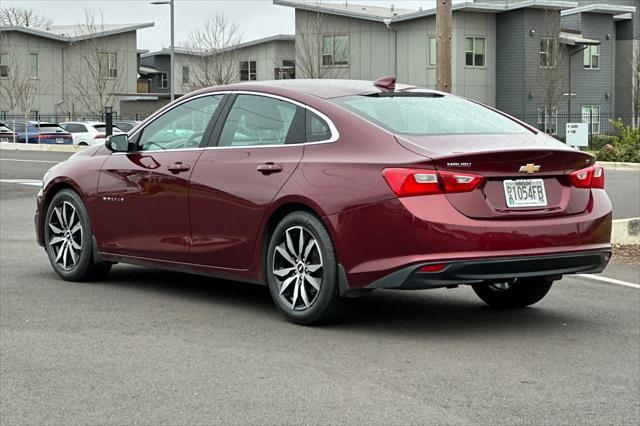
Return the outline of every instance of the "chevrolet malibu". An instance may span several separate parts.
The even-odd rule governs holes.
[[[395,84],[395,78],[382,78],[375,82],[330,80],[316,81],[295,80],[229,85],[202,90],[183,97],[149,117],[131,133],[114,135],[105,144],[81,151],[45,174],[35,218],[38,242],[44,247],[55,272],[65,280],[80,281],[102,278],[118,262],[151,266],[267,285],[277,307],[290,322],[316,324],[337,319],[349,309],[349,299],[375,289],[425,289],[469,285],[489,305],[502,308],[524,307],[538,302],[564,274],[602,272],[610,258],[611,204],[604,190],[604,172],[591,155],[576,150],[499,111],[456,96],[422,88]]]

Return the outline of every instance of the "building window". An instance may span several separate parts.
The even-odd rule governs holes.
[[[29,56],[29,72],[30,78],[34,79],[38,78],[39,74],[39,61],[38,54],[36,53],[30,53]]]
[[[348,35],[326,35],[322,37],[322,66],[345,66],[349,64],[348,55]]]
[[[437,52],[437,50],[436,37],[429,37],[429,41],[428,64],[430,66],[436,66]]]
[[[537,122],[538,126],[538,130],[542,131],[548,134],[555,135],[557,134],[557,110],[556,106],[550,107],[546,105],[542,105],[538,107],[538,118]]]
[[[99,65],[100,73],[103,78],[118,78],[117,56],[117,52],[100,52],[99,59]]]
[[[466,37],[465,46],[465,60],[466,66],[485,67],[485,38],[477,37]]]
[[[182,69],[182,84],[186,85],[190,83],[189,68],[188,66],[183,66]]]
[[[157,88],[162,89],[167,89],[168,87],[168,82],[167,73],[158,73]]]
[[[240,61],[240,81],[252,81],[256,80],[257,75],[256,68],[256,61]]]
[[[549,38],[541,37],[539,43],[539,64],[541,68],[555,68],[556,62],[557,40],[553,38]]]
[[[600,105],[588,105],[581,108],[582,116],[582,123],[590,123],[590,134],[600,134]]]
[[[8,54],[4,53],[0,53],[0,77],[8,77],[9,75]]]
[[[599,69],[600,46],[596,45],[588,46],[583,52],[583,65],[585,69]]]

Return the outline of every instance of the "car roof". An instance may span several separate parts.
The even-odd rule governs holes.
[[[94,126],[97,125],[105,125],[105,123],[104,122],[96,121],[70,121],[66,122],[62,122],[59,124],[82,124]]]
[[[385,93],[390,91],[386,88],[375,86],[373,81],[359,80],[325,79],[288,79],[284,80],[277,80],[253,82],[245,82],[213,87],[201,90],[195,93],[214,92],[228,90],[247,90],[265,92],[267,93],[276,92],[282,93],[291,92],[303,93],[324,99],[328,99],[345,96]],[[418,87],[404,84],[396,84],[395,91],[400,91],[412,89],[418,89]],[[432,91],[429,89],[419,88],[423,91]],[[433,90],[434,94],[440,92]]]

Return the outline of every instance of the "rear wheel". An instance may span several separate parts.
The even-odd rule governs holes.
[[[313,325],[339,320],[346,312],[348,301],[339,297],[337,262],[332,242],[328,233],[320,220],[308,212],[299,211],[287,215],[276,227],[271,237],[267,253],[266,272],[270,292],[277,307],[289,321],[300,324]]]
[[[44,226],[45,248],[52,266],[56,273],[64,279],[71,281],[81,281],[101,278],[109,272],[112,265],[108,263],[96,263],[94,260],[92,234],[87,211],[79,195],[71,190],[65,189],[55,194],[47,210]]]
[[[519,308],[534,304],[543,299],[552,286],[553,281],[548,280],[544,277],[534,277],[532,278],[522,278],[499,283],[483,284],[474,285],[473,288],[475,292],[484,302],[493,307],[506,308]]]

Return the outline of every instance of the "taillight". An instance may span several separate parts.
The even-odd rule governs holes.
[[[389,168],[383,170],[383,176],[391,189],[398,197],[447,193],[466,192],[471,191],[478,187],[483,180],[483,176],[465,173],[458,173],[446,171],[441,171],[437,172],[433,170],[419,169]]]
[[[592,166],[570,173],[569,178],[571,185],[577,188],[589,188],[600,189],[604,188],[605,177],[604,176],[604,169],[597,163]]]
[[[107,136],[104,134],[98,134],[94,136],[94,139],[103,139]]]

